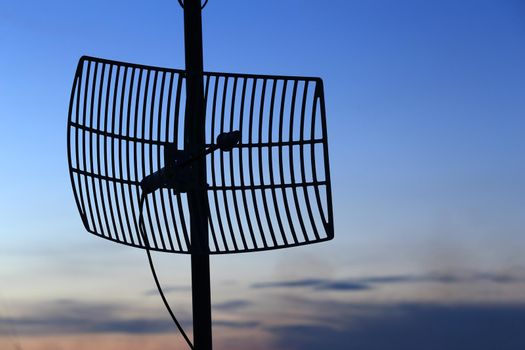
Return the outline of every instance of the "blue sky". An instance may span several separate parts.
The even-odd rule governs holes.
[[[351,334],[364,349],[376,349],[381,345],[365,341],[383,336],[400,349],[413,349],[421,340],[405,343],[395,335],[415,333],[420,322],[428,322],[443,331],[439,338],[462,339],[462,349],[480,348],[500,339],[511,339],[501,349],[522,349],[525,340],[512,325],[524,323],[525,271],[525,140],[525,6],[522,1],[267,1],[211,0],[204,11],[204,65],[206,70],[320,76],[325,82],[336,238],[327,243],[282,251],[212,258],[212,275],[217,348],[242,348],[249,339],[253,348],[309,349],[305,342],[311,332],[333,340],[332,349],[343,349]],[[50,1],[3,1],[0,5],[0,189],[0,283],[0,332],[4,348],[42,349],[49,344],[66,349],[88,347],[88,335],[101,349],[150,344],[153,349],[181,339],[174,334],[157,297],[150,293],[153,286],[143,252],[107,242],[85,233],[75,206],[67,172],[66,123],[69,95],[77,60],[82,54],[176,68],[184,68],[182,12],[175,1]],[[189,260],[185,256],[157,255],[161,277],[170,290],[169,297],[184,320],[189,320]],[[440,320],[464,317],[474,328],[450,333]],[[485,321],[498,320],[500,326],[484,339],[472,340],[472,333],[485,334]],[[399,324],[398,333],[388,335],[387,324]],[[275,283],[261,289],[257,283]]]

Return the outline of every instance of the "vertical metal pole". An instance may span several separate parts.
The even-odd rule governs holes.
[[[188,192],[188,202],[190,214],[191,240],[192,298],[194,346],[195,350],[212,350],[210,273],[208,243],[208,232],[206,178],[205,156],[194,164],[198,185],[201,190]],[[184,136],[185,140],[185,149],[194,154],[202,151],[205,147],[205,116],[203,74],[203,57],[201,4],[200,0],[184,0],[184,30],[186,73],[186,107]]]

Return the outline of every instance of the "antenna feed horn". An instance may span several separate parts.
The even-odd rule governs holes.
[[[143,178],[140,184],[142,191],[147,194],[152,193],[161,188],[173,189],[175,193],[183,193],[198,189],[197,178],[193,164],[214,151],[219,149],[224,152],[230,152],[240,142],[241,136],[241,132],[237,130],[229,132],[223,132],[217,136],[215,144],[195,155],[191,155],[188,151],[177,150],[175,144],[169,143],[164,145],[164,162],[165,166]]]
[[[241,133],[238,129],[230,132],[224,132],[218,135],[216,141],[217,146],[219,147],[221,151],[226,152],[230,152],[234,147],[236,145],[240,142],[241,137]]]

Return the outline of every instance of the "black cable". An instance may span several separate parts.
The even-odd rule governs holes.
[[[139,205],[139,229],[142,237],[143,237],[150,267],[157,288],[166,308],[175,324],[189,346],[192,350],[194,349],[193,345],[184,331],[182,327],[176,318],[173,312],[170,307],[168,302],[164,294],[156,273],[150,249],[149,241],[145,232],[142,211],[143,207],[147,194],[141,191],[141,195]]]

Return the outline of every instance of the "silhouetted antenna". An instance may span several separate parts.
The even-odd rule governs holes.
[[[146,249],[156,284],[167,308],[189,345],[193,346],[178,323],[163,294],[152,263],[150,250],[192,254],[192,289],[195,350],[211,350],[211,314],[209,268],[209,255],[258,251],[298,246],[330,240],[334,235],[323,82],[320,78],[306,77],[202,72],[201,5],[198,0],[187,0],[180,5],[184,7],[186,70],[180,70],[128,63],[85,56],[80,59],[74,79],[69,109],[68,132],[68,156],[71,181],[77,206],[86,230],[98,236],[127,245]]]

